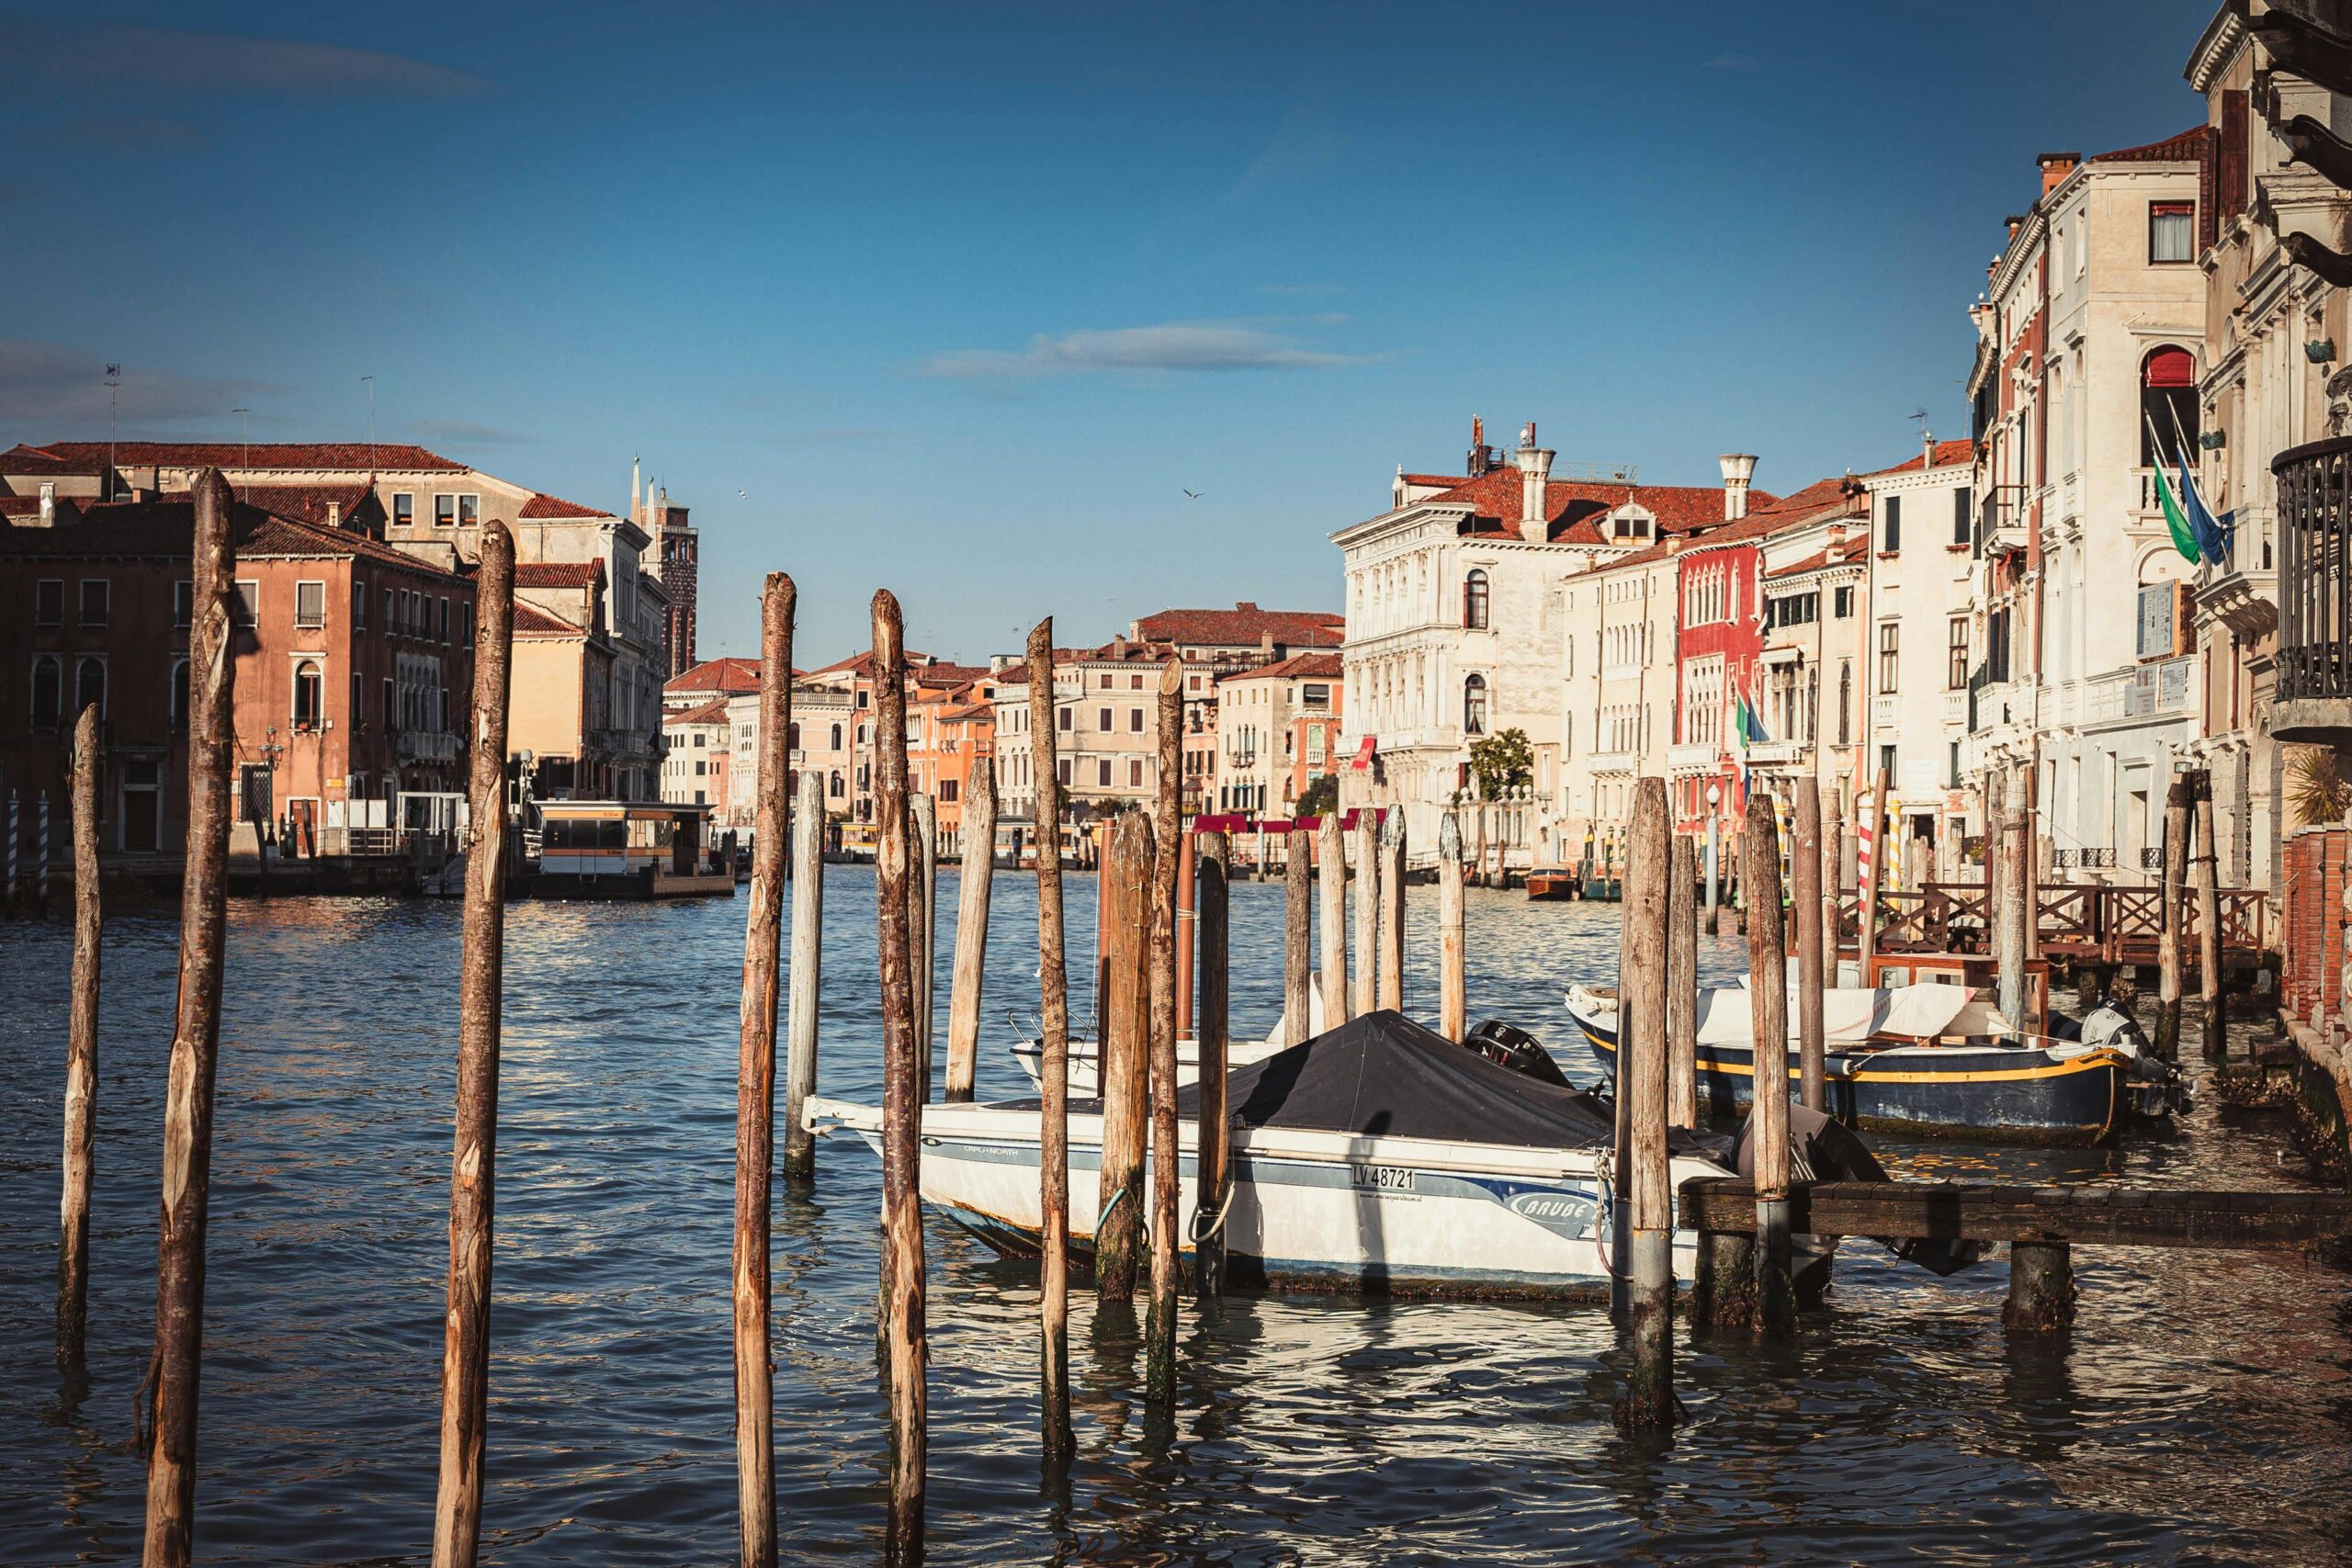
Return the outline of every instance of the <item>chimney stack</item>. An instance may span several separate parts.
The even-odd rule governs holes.
[[[1923,421],[1922,431],[1923,448],[1922,462],[1923,470],[1932,468],[1935,465],[1935,454],[1937,443],[1931,430],[1927,427]]]
[[[339,501],[328,500],[326,524],[330,528],[339,528],[343,526],[342,504]]]
[[[1474,479],[1491,471],[1495,464],[1495,453],[1484,441],[1482,416],[1474,416],[1472,443],[1466,459],[1466,473]]]
[[[2045,197],[2067,177],[2081,162],[2081,154],[2076,152],[2052,152],[2041,153],[2036,160],[2041,173],[2041,192]]]
[[[1736,521],[1747,515],[1750,483],[1758,457],[1747,454],[1725,454],[1718,458],[1724,483],[1725,521]]]
[[[1531,421],[1524,426],[1516,457],[1522,482],[1521,534],[1532,542],[1542,542],[1547,519],[1546,494],[1550,470],[1555,452],[1536,446],[1536,424]]]
[[[52,479],[40,482],[39,492],[39,525],[43,527],[53,527],[55,524],[56,484]]]

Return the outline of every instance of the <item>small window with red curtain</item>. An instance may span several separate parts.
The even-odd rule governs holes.
[[[2194,461],[2199,432],[2195,362],[2188,350],[2168,344],[2151,351],[2143,360],[2140,440],[2142,467],[2177,466],[2183,452]]]

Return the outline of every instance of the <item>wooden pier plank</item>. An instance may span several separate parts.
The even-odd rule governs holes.
[[[2099,1187],[2027,1188],[1978,1184],[1905,1182],[1796,1182],[1791,1185],[1792,1229],[1804,1234],[1934,1237],[2001,1242],[2062,1240],[2081,1244],[2250,1250],[2300,1250],[2352,1235],[2352,1197],[2321,1193],[2143,1190]],[[1712,1233],[1751,1234],[1755,1224],[1755,1189],[1750,1182],[1721,1179],[1687,1181],[1679,1194],[1678,1222],[1682,1228]]]

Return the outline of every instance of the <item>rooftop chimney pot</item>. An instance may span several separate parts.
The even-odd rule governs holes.
[[[40,482],[39,495],[39,513],[40,525],[46,527],[54,527],[55,516],[56,483],[52,480]]]
[[[1739,520],[1747,514],[1750,484],[1758,457],[1754,455],[1735,453],[1723,455],[1718,458],[1724,489],[1724,521]]]
[[[1531,421],[1523,427],[1521,444],[1516,455],[1522,479],[1522,504],[1520,521],[1522,536],[1532,542],[1543,542],[1547,517],[1546,497],[1549,474],[1555,452],[1535,446],[1535,424]]]

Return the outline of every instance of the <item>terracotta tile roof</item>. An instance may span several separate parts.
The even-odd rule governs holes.
[[[371,472],[427,470],[451,472],[468,471],[468,468],[418,446],[390,443],[185,443],[127,441],[112,444],[117,467],[219,468],[225,469],[258,469]],[[110,444],[100,442],[57,442],[31,448],[20,446],[8,457],[29,450],[74,465],[74,472],[103,472]]]
[[[106,470],[103,449],[95,460],[61,457],[52,449],[30,446],[20,444],[0,454],[0,473],[34,479],[99,476]]]
[[[803,673],[809,678],[843,673],[864,676],[869,671],[873,656],[870,649]],[[936,662],[931,656],[909,649],[905,655],[911,674],[916,673],[918,666],[927,666]]]
[[[1170,608],[1136,621],[1136,631],[1144,641],[1191,645],[1260,646],[1270,633],[1276,642],[1291,645],[1338,647],[1344,639],[1344,617],[1336,612],[1261,610],[1252,602],[1241,602],[1231,609]]]
[[[573,503],[542,492],[536,492],[521,508],[517,517],[524,520],[590,518],[608,518],[616,515],[601,509]]]
[[[39,495],[21,496],[12,495],[0,495],[0,515],[14,516],[38,516],[40,510]],[[63,499],[60,498],[60,507],[63,505]]]
[[[1229,672],[1218,678],[1219,685],[1227,682],[1256,679],[1340,679],[1342,672],[1342,658],[1336,652],[1315,651],[1297,654],[1258,668]]]
[[[1627,485],[1614,482],[1548,481],[1544,490],[1545,541],[1605,547],[1597,521],[1630,500],[1653,513],[1665,534],[1685,533],[1723,524],[1724,492],[1720,487]],[[1523,507],[1521,476],[1516,468],[1503,466],[1416,503],[1428,506],[1468,506],[1471,514],[1463,531],[1468,536],[1525,541],[1519,522]],[[1750,489],[1750,510],[1775,502],[1770,492]]]
[[[50,529],[17,527],[0,529],[0,555],[57,558],[187,558],[192,550],[194,503],[185,493],[145,502],[91,502],[82,523]],[[236,553],[242,558],[345,556],[432,579],[454,581],[460,577],[359,534],[284,516],[248,502],[241,502],[236,508]]]
[[[1599,570],[1609,570],[1650,564],[1674,554],[1688,554],[1721,546],[1747,542],[1817,520],[1826,515],[1867,515],[1868,497],[1846,495],[1847,480],[1842,478],[1819,479],[1790,496],[1772,499],[1768,505],[1754,507],[1743,518],[1701,530],[1692,530],[1638,552],[1607,560]]]
[[[719,699],[685,712],[663,716],[664,727],[723,723],[726,719],[728,705],[725,700]]]
[[[728,694],[755,692],[761,688],[761,669],[759,660],[737,657],[721,657],[698,663],[664,682],[664,693],[689,693],[707,690]]]
[[[518,600],[514,603],[514,635],[518,637],[586,637],[585,630],[524,601]]]
[[[2206,156],[2212,131],[2208,126],[2201,124],[2158,141],[2095,155],[2088,161],[2094,163],[2143,162],[2199,162]]]
[[[1938,468],[1971,462],[1973,455],[1973,443],[1967,438],[1936,443],[1934,465]],[[1923,457],[1914,457],[1905,462],[1887,468],[1871,471],[1866,478],[1922,469]]]
[[[602,581],[604,565],[600,559],[583,562],[543,561],[516,563],[514,582],[517,588],[594,588]]]
[[[280,515],[327,526],[330,504],[336,506],[345,521],[357,515],[361,508],[374,501],[373,488],[362,480],[342,484],[238,486],[240,498]]]
[[[1400,476],[1406,484],[1418,487],[1434,486],[1450,489],[1469,483],[1469,477],[1430,474],[1405,473]]]

